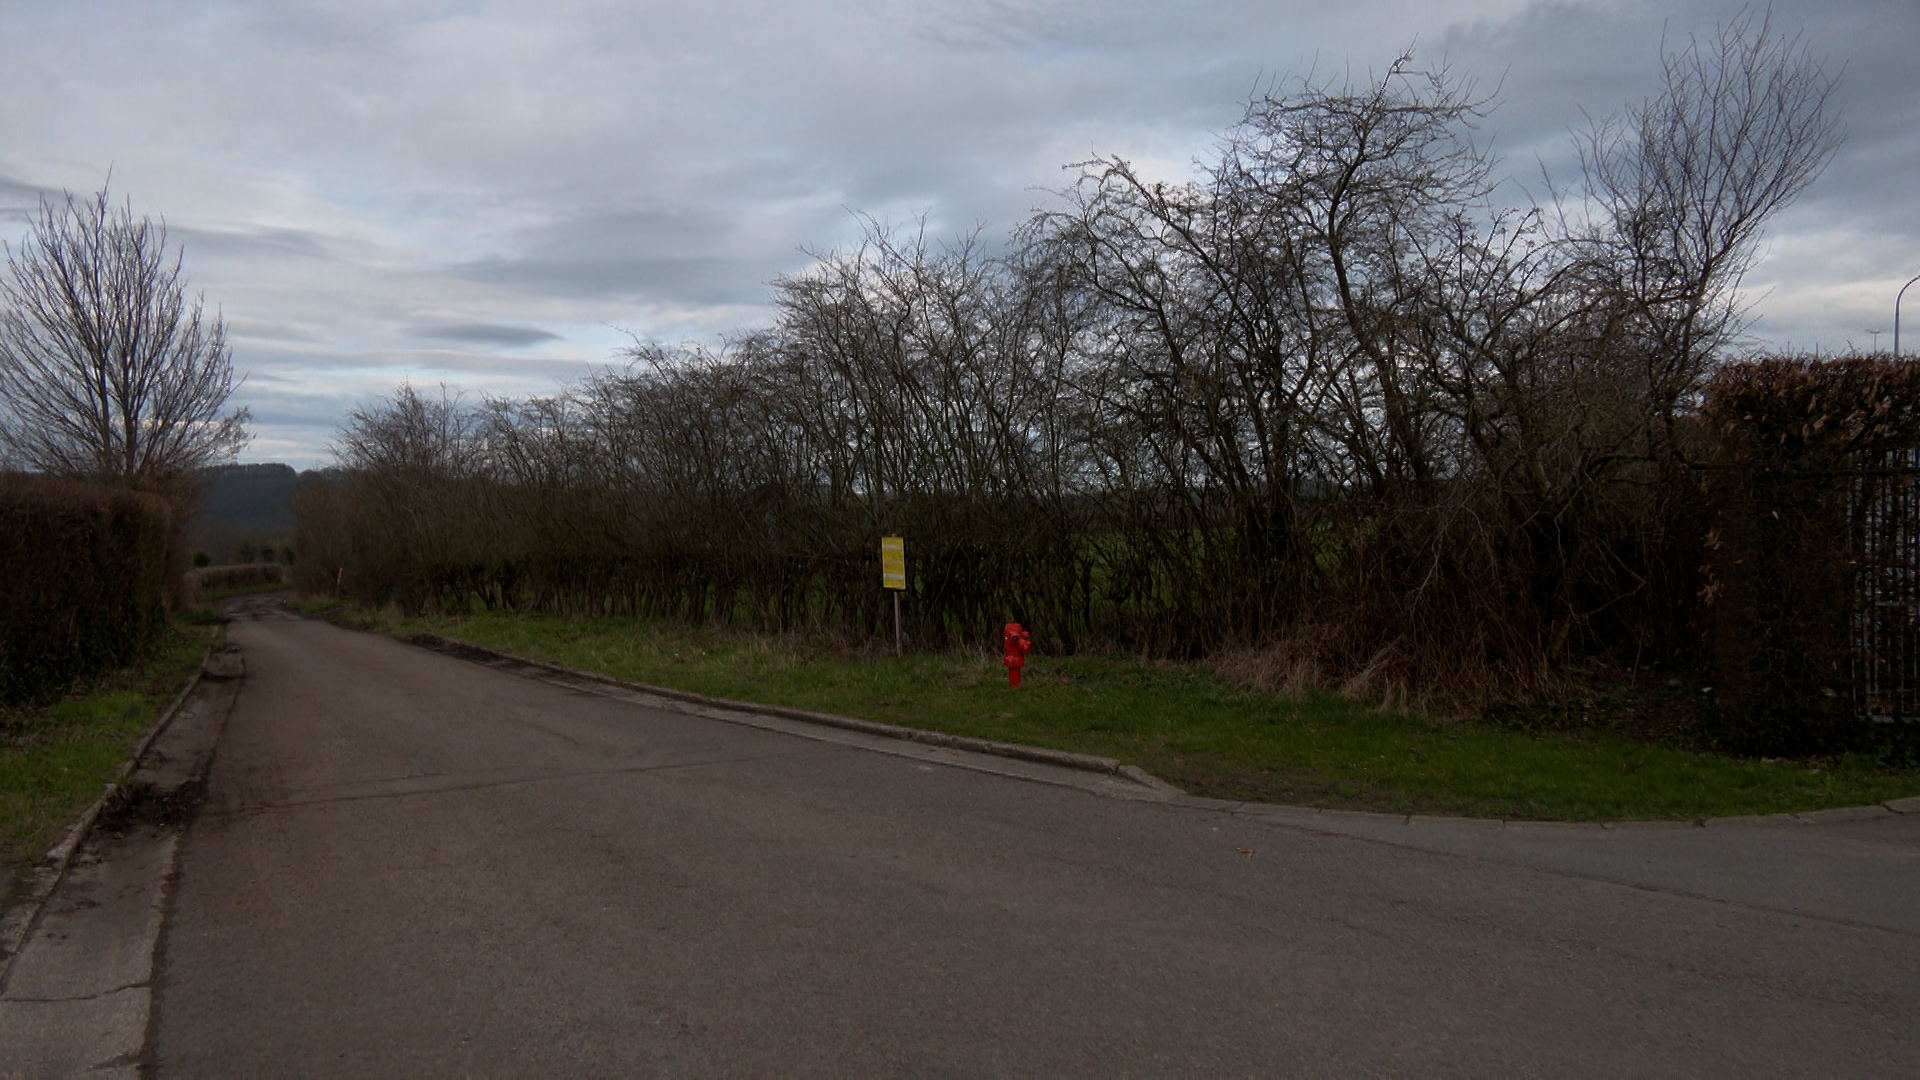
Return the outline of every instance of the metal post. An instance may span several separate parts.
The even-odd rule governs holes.
[[[901,622],[900,605],[900,591],[896,589],[893,593],[893,602],[896,637],[896,658],[902,656]]]
[[[1920,280],[1920,275],[1916,275],[1903,285],[1896,298],[1895,314],[1893,336],[1893,359],[1898,360],[1900,356],[1900,319],[1901,301],[1907,288]]]

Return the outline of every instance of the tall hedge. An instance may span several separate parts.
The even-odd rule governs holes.
[[[0,475],[0,640],[0,701],[12,703],[42,697],[81,675],[123,664],[133,658],[164,624],[172,514],[167,503],[156,496],[68,481],[17,475]]]
[[[1705,474],[1711,524],[1706,540],[1705,572],[1714,692],[1734,745],[1755,752],[1804,753],[1842,749],[1861,732],[1854,684],[1852,626],[1858,603],[1856,577],[1863,554],[1859,516],[1894,454],[1920,444],[1920,365],[1865,358],[1824,361],[1773,360],[1729,366],[1707,387],[1706,418],[1717,439],[1716,458]]]

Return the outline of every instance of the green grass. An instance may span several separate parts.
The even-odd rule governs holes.
[[[355,612],[346,622],[400,634],[424,631],[617,677],[739,700],[801,707],[934,730],[1110,756],[1134,763],[1196,794],[1281,803],[1403,812],[1568,820],[1681,819],[1808,810],[1871,803],[1920,793],[1920,771],[1881,769],[1862,757],[1818,762],[1764,762],[1681,750],[1609,733],[1527,733],[1498,725],[1376,710],[1331,696],[1291,699],[1239,689],[1201,668],[1110,656],[1031,657],[1020,691],[1009,690],[997,656],[947,653],[896,658],[799,639],[701,630],[618,619],[577,620],[525,615],[477,615],[461,620],[404,620]]]
[[[183,620],[172,625],[142,661],[126,669],[83,682],[64,697],[45,706],[0,710],[0,882],[44,853],[114,778],[146,728],[186,684],[218,628]]]
[[[346,613],[348,606],[345,600],[329,598],[304,598],[296,595],[289,598],[285,603],[286,607],[300,614],[311,616],[328,616],[337,612],[342,614]]]

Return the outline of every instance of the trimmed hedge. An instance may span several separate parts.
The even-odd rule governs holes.
[[[1729,743],[1748,752],[1794,754],[1843,750],[1863,734],[1855,709],[1850,630],[1859,559],[1855,488],[1894,452],[1920,444],[1920,365],[1860,358],[1831,361],[1773,360],[1728,366],[1707,387],[1706,419],[1716,439],[1716,454],[1705,485],[1712,520],[1706,544],[1704,601],[1708,604],[1712,676]]]
[[[0,701],[15,703],[45,697],[81,675],[129,663],[164,625],[172,517],[168,504],[157,496],[81,483],[14,474],[0,476],[0,640]]]

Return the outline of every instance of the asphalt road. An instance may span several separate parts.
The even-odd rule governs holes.
[[[1790,897],[1715,898],[1716,865],[1735,875],[1754,855],[1672,854],[1654,829],[1605,850],[1618,866],[1524,854],[1581,834],[1536,830],[1504,849],[1470,825],[1389,836],[1102,795],[1071,775],[1021,778],[717,721],[548,684],[321,623],[261,618],[230,627],[248,670],[214,762],[208,802],[184,837],[158,961],[149,1061],[164,1075],[755,1074],[925,1076],[1436,1073],[1507,1074],[1914,1075],[1920,1064],[1920,935],[1906,925],[1920,852],[1910,841],[1829,837],[1836,860],[1880,858],[1859,888],[1888,890],[1860,912]],[[1665,888],[1650,866],[1683,863],[1698,887]]]

